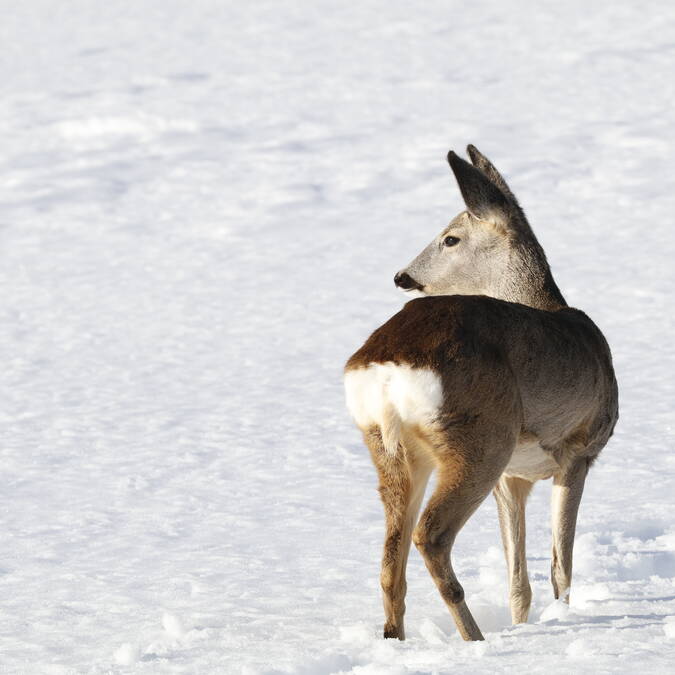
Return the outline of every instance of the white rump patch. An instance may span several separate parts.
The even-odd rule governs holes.
[[[347,407],[359,427],[364,429],[377,424],[381,429],[385,449],[392,454],[396,454],[400,437],[400,423],[424,425],[431,423],[436,417],[443,401],[442,383],[439,377],[433,370],[400,365],[389,362],[384,364],[372,363],[368,367],[348,371],[345,375],[345,384]]]

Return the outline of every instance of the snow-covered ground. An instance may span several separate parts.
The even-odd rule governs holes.
[[[675,5],[671,2],[359,2],[64,2],[32,0],[4,5],[0,27],[0,351],[1,526],[0,531],[0,673],[322,673],[666,672],[675,660],[675,413],[675,189]],[[618,430],[590,475],[580,513],[571,609],[550,603],[548,482],[537,485],[528,507],[528,558],[534,593],[530,624],[510,627],[506,580],[494,503],[488,499],[457,539],[456,568],[486,641],[462,643],[416,550],[410,556],[406,643],[382,640],[379,563],[383,526],[374,470],[344,407],[340,369],[350,353],[404,301],[391,279],[462,206],[444,157],[449,147],[461,151],[468,141],[485,151],[506,174],[529,214],[568,301],[588,312],[605,332],[613,349],[622,399]]]

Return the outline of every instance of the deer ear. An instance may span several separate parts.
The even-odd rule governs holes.
[[[501,221],[508,218],[509,204],[507,197],[495,183],[491,181],[484,172],[473,166],[461,158],[451,150],[448,154],[448,161],[454,173],[467,208],[475,216],[483,220],[493,221],[497,220]]]
[[[479,169],[496,185],[507,198],[511,198],[515,201],[515,197],[503,177],[494,166],[487,157],[482,154],[473,144],[467,145],[467,152],[473,165]]]

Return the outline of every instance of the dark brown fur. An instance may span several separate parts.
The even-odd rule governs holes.
[[[502,364],[516,381],[523,408],[523,431],[540,437],[545,448],[558,452],[561,442],[566,441],[577,450],[594,457],[609,439],[618,418],[618,399],[610,353],[604,338],[593,322],[581,311],[566,307],[552,313],[484,296],[437,296],[413,300],[372,334],[365,343],[347,362],[346,370],[365,367],[371,363],[393,363],[433,369],[442,376],[447,399],[466,409],[468,416],[472,397],[466,389],[457,391],[454,386],[459,373],[463,371],[463,385],[469,388],[476,385],[476,359]],[[575,412],[581,407],[586,409],[582,426],[566,419],[561,404],[561,395]],[[561,423],[555,431],[550,429],[551,418]],[[490,379],[488,386],[493,389],[495,383]]]

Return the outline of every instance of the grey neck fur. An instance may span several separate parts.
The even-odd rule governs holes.
[[[511,302],[515,302],[543,310],[554,311],[567,306],[566,302],[554,280],[544,252],[518,206],[521,215],[519,232],[513,244],[511,259],[509,263],[509,274],[503,276],[503,286],[500,294],[503,299]]]

